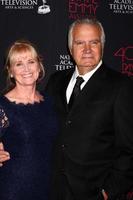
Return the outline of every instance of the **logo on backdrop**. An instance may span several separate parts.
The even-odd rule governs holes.
[[[95,17],[98,8],[99,6],[99,4],[97,0],[69,0],[69,18],[72,19],[76,20],[76,19],[89,16],[91,15],[92,16],[94,15]]]
[[[112,13],[121,14],[133,14],[133,0],[113,0],[112,3],[109,4],[110,11],[111,10],[114,12]]]
[[[72,62],[70,58],[70,55],[60,55],[59,59],[59,63],[57,64],[55,64],[55,70],[59,71],[60,69],[60,71],[63,70],[69,69],[74,67]]]
[[[46,5],[46,0],[42,0],[43,5],[42,3],[42,5],[38,7],[38,14],[46,14],[50,12],[50,6],[48,5]]]
[[[16,10],[29,10],[34,9],[36,10],[37,8],[37,13],[40,14],[46,14],[50,12],[50,7],[47,3],[46,0],[42,0],[42,5],[41,5],[37,2],[41,2],[38,0],[0,0],[0,5],[4,7],[3,8],[7,9]]]
[[[133,46],[130,46],[130,45],[126,47],[122,47],[117,50],[114,54],[115,57],[119,57],[121,61],[121,71],[123,74],[127,74],[129,76],[133,76]]]

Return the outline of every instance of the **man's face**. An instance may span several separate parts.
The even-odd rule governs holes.
[[[81,25],[76,25],[73,30],[73,37],[71,53],[75,61],[79,71],[79,73],[84,74],[90,71],[95,68],[101,59],[102,55],[102,51],[101,36],[101,31],[97,26],[85,24],[79,24]]]

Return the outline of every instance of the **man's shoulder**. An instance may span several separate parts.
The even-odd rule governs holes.
[[[109,81],[111,85],[113,85],[121,87],[121,86],[124,87],[122,86],[126,87],[124,86],[128,87],[132,87],[133,89],[133,81],[130,76],[129,78],[127,75],[123,74],[120,72],[106,66],[105,71],[105,72],[107,76],[106,78],[108,79],[108,83]]]
[[[62,86],[63,85],[68,82],[68,81],[72,75],[74,71],[74,68],[66,70],[58,71],[57,71],[51,75],[46,86],[45,90],[49,92],[50,93],[57,92],[55,91],[59,90]]]
[[[69,69],[60,71],[58,71],[54,72],[50,77],[50,80],[58,81],[63,79],[70,75],[71,76],[73,74],[74,70],[74,68]]]
[[[131,81],[130,77],[126,76],[128,75],[123,74],[119,71],[115,70],[115,69],[110,67],[106,65],[102,65],[104,66],[104,71],[105,69],[106,74],[110,76],[110,78],[115,79],[121,81],[119,80],[126,81]]]

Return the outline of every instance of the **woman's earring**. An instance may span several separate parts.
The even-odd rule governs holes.
[[[13,78],[13,76],[14,75],[10,74],[10,78]]]

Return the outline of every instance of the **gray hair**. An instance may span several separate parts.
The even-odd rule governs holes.
[[[70,51],[72,49],[73,37],[73,30],[76,25],[86,24],[91,25],[97,26],[101,31],[101,37],[102,49],[104,49],[105,39],[105,34],[104,29],[101,23],[95,18],[82,18],[84,19],[79,19],[75,21],[70,25],[68,35],[68,46]]]

